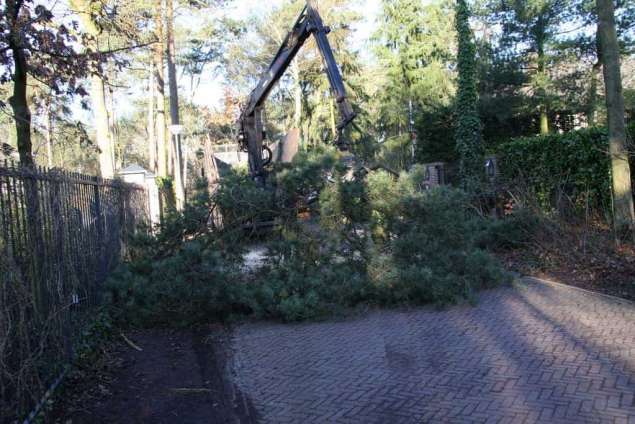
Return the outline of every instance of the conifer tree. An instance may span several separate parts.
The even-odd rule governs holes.
[[[471,29],[469,25],[469,19],[470,13],[466,4],[465,0],[457,0],[455,22],[458,41],[458,55],[457,59],[458,79],[458,90],[456,102],[456,148],[460,158],[460,176],[463,187],[469,191],[475,191],[478,187],[481,176],[482,161],[481,126],[478,110],[478,96],[476,58],[476,50]]]

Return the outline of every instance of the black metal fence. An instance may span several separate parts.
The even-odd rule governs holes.
[[[86,312],[99,303],[101,288],[110,271],[118,264],[126,245],[126,239],[141,221],[147,221],[148,216],[146,191],[141,187],[65,171],[37,169],[26,169],[5,161],[0,168],[0,422],[9,422],[19,418],[35,407],[47,389],[55,382],[74,355],[73,344]]]

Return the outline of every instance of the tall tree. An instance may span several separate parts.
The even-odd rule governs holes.
[[[613,0],[597,0],[598,22],[597,36],[600,43],[604,80],[606,92],[606,99],[609,133],[609,150],[611,162],[613,189],[614,217],[616,230],[628,229],[635,231],[635,216],[631,183],[631,176],[626,145],[626,134],[624,104],[622,89],[619,48],[616,30]]]
[[[376,71],[369,74],[376,74],[377,92],[367,107],[371,110],[377,109],[379,137],[386,141],[382,146],[382,156],[398,158],[406,158],[401,152],[411,151],[410,117],[412,117],[418,130],[417,143],[417,159],[445,160],[454,155],[454,147],[447,144],[447,131],[443,131],[443,137],[434,137],[430,132],[433,122],[441,115],[449,115],[449,107],[456,91],[456,84],[454,71],[456,38],[453,22],[454,6],[450,1],[438,0],[424,4],[417,0],[384,0],[378,28],[372,39],[379,66]],[[389,160],[394,167],[406,166],[413,161],[409,152],[409,160]]]
[[[20,48],[19,22],[19,18],[22,11],[22,1],[7,1],[5,8],[6,15],[9,19],[9,28],[12,33],[8,40],[9,48],[13,55],[13,64],[14,68],[13,81],[13,95],[9,100],[13,110],[16,128],[18,147],[21,163],[24,165],[30,166],[34,164],[32,155],[31,130],[31,112],[27,100],[27,87],[28,73],[27,54],[24,50]]]
[[[13,93],[9,99],[15,124],[18,149],[21,163],[27,166],[34,165],[31,135],[31,113],[27,93],[29,76],[46,84],[57,94],[87,94],[80,82],[87,71],[89,63],[98,57],[94,54],[79,54],[74,48],[82,34],[73,34],[72,29],[63,24],[56,24],[53,20],[53,15],[47,7],[41,4],[35,5],[32,0],[6,0],[0,18],[0,84],[13,81]]]
[[[477,84],[476,51],[472,31],[469,24],[470,13],[465,0],[457,0],[455,19],[456,30],[458,39],[458,54],[457,59],[458,81],[458,90],[456,102],[457,124],[456,135],[456,147],[460,157],[460,175],[463,186],[469,191],[477,190],[481,177],[483,164],[482,157],[481,134],[481,126],[478,111],[478,91]]]
[[[173,0],[166,0],[167,47],[168,80],[169,82],[169,101],[171,125],[173,129],[180,125],[178,88],[176,70],[176,55],[174,25],[174,9]],[[185,181],[184,166],[182,154],[181,139],[180,133],[175,133],[170,135],[171,143],[171,151],[173,155],[173,165],[176,203],[177,209],[181,210],[185,204]]]
[[[589,125],[595,125],[598,121],[598,107],[603,99],[600,93],[601,86],[599,82],[602,70],[602,52],[600,41],[597,35],[598,16],[596,0],[573,0],[577,19],[580,30],[575,32],[561,45],[561,49],[573,50],[578,59],[592,58],[593,62],[588,80],[588,86],[585,92],[585,112]],[[635,3],[628,0],[615,0],[614,5],[615,25],[621,54],[629,56],[635,51]]]
[[[154,64],[151,60],[148,82],[147,113],[146,133],[148,138],[148,162],[150,171],[156,174],[158,173],[157,150],[156,125],[155,124],[155,86],[154,77],[155,73]]]
[[[92,102],[97,145],[99,150],[99,157],[100,173],[103,178],[113,178],[115,173],[115,157],[114,153],[112,128],[110,124],[111,118],[106,98],[106,85],[104,76],[96,69],[91,72],[90,80],[91,84],[90,96]],[[90,35],[90,43],[87,47],[95,51],[99,51],[99,37],[101,32],[94,19],[101,13],[102,4],[88,0],[71,0],[71,4],[78,14],[86,32]]]
[[[155,24],[155,42],[153,46],[153,52],[152,56],[153,64],[156,101],[156,120],[155,118],[156,129],[158,172],[160,177],[168,177],[168,163],[166,139],[165,93],[164,66],[164,54],[165,50],[164,45],[165,41],[164,36],[164,9],[162,0],[155,0],[154,22]]]
[[[492,0],[490,4],[489,12],[491,21],[501,26],[503,35],[499,48],[503,55],[523,57],[523,66],[527,71],[528,83],[527,87],[531,92],[533,101],[539,115],[539,128],[541,134],[547,134],[551,129],[549,115],[551,111],[551,104],[555,96],[553,82],[549,72],[557,55],[551,54],[550,48],[561,30],[560,25],[564,22],[571,19],[574,11],[571,0]]]

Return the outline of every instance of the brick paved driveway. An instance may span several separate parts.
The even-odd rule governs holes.
[[[247,324],[236,328],[232,339],[234,380],[241,392],[252,401],[261,422],[325,423],[468,422],[608,422],[635,424],[635,305],[561,286],[526,280],[521,284],[484,293],[476,307],[460,306],[441,311],[428,308],[406,311],[373,312],[363,317],[343,321],[292,325],[269,323]]]

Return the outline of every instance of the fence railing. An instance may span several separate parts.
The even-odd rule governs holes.
[[[17,419],[34,407],[50,385],[57,379],[66,363],[74,357],[73,344],[85,313],[100,302],[101,288],[110,271],[119,263],[128,236],[141,221],[147,221],[148,216],[146,190],[137,186],[64,171],[21,168],[5,161],[0,167],[0,412],[1,422]]]

